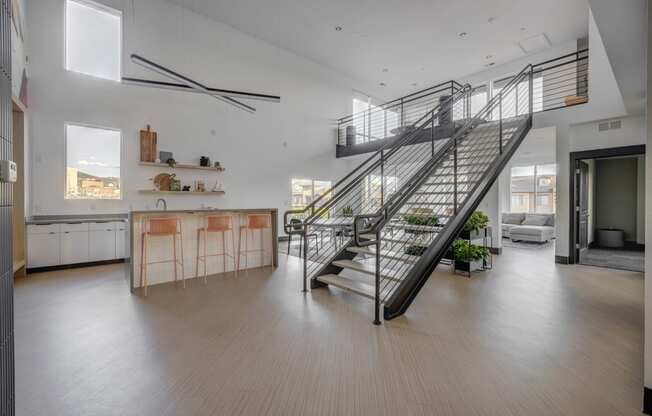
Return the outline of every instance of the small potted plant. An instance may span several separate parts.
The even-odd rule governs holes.
[[[460,235],[461,238],[469,239],[472,235],[477,236],[479,232],[488,226],[490,221],[488,216],[482,211],[479,210],[474,212],[466,223]]]
[[[413,228],[407,227],[403,230],[406,234],[410,234],[414,236],[414,243],[409,245],[404,249],[404,253],[408,255],[421,256],[426,250],[430,240],[425,234],[434,232],[426,227],[434,227],[439,225],[439,220],[437,216],[430,214],[418,214],[414,213],[403,215],[403,221]]]
[[[453,251],[455,270],[469,273],[476,270],[482,270],[484,265],[484,261],[489,257],[490,253],[487,248],[481,246],[470,244],[467,240],[459,239],[454,242]]]
[[[342,215],[345,217],[353,217],[354,215],[354,213],[352,208],[349,204],[348,206],[345,206],[342,210]]]

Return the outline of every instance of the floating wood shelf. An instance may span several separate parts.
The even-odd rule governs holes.
[[[179,195],[216,195],[214,196],[220,195],[224,195],[226,191],[207,191],[203,192],[191,191],[169,191],[147,190],[138,190],[139,193],[148,194],[156,194]]]
[[[210,171],[217,172],[222,172],[226,170],[223,167],[217,168],[209,166],[203,166],[187,164],[183,164],[177,163],[173,168],[166,163],[143,162],[139,162],[139,165],[144,166],[156,167],[172,169],[190,169]]]

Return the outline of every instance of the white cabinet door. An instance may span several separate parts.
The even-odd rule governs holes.
[[[89,261],[89,235],[88,231],[63,231],[61,234],[61,264],[71,264],[84,263]]]
[[[91,230],[89,233],[89,258],[90,262],[112,260],[116,258],[116,233],[114,227],[108,225],[107,228],[102,230]]]
[[[27,238],[27,248],[28,252],[27,267],[32,268],[55,266],[60,264],[60,248],[59,233],[52,231],[45,233],[37,233],[29,234]]]
[[[125,229],[118,228],[116,232],[116,259],[125,259],[129,257],[128,248],[128,242],[126,241],[127,233]]]

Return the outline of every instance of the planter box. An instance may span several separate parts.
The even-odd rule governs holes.
[[[479,260],[470,262],[455,260],[455,270],[464,272],[469,273],[473,271],[483,270],[483,260]]]
[[[482,228],[479,232],[473,231],[475,230],[469,231],[464,230],[460,233],[459,238],[467,240],[470,240],[481,239],[485,237],[485,232],[486,228]]]

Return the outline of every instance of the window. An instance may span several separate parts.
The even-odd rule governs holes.
[[[365,206],[369,207],[370,210],[381,207],[383,199],[386,200],[390,198],[397,190],[398,184],[398,177],[394,176],[384,176],[384,183],[381,182],[381,175],[373,175],[366,176],[365,185],[365,192],[364,196],[365,200]]]
[[[66,41],[65,48],[66,54],[65,58],[67,70],[106,79],[118,81],[121,79],[121,13],[117,11],[87,0],[66,0]]]
[[[512,168],[511,175],[511,187],[510,208],[511,212],[540,213],[555,213],[556,187],[556,165],[552,164],[544,165],[517,167]]]
[[[332,186],[330,181],[323,181],[308,179],[291,179],[291,201],[292,209],[301,209],[312,203],[317,198],[323,194],[327,193],[331,188]]]
[[[70,124],[66,124],[66,186],[65,199],[121,199],[120,178],[121,132],[117,130]]]
[[[482,85],[474,88],[471,93],[471,115],[473,116],[477,115],[479,111],[483,109],[486,105],[488,101],[488,89],[486,85]]]
[[[364,143],[385,138],[389,136],[393,135],[392,131],[399,127],[399,113],[394,109],[389,109],[385,110],[370,103],[370,99],[364,100],[360,98],[353,98],[353,122],[356,132],[356,144]]]

